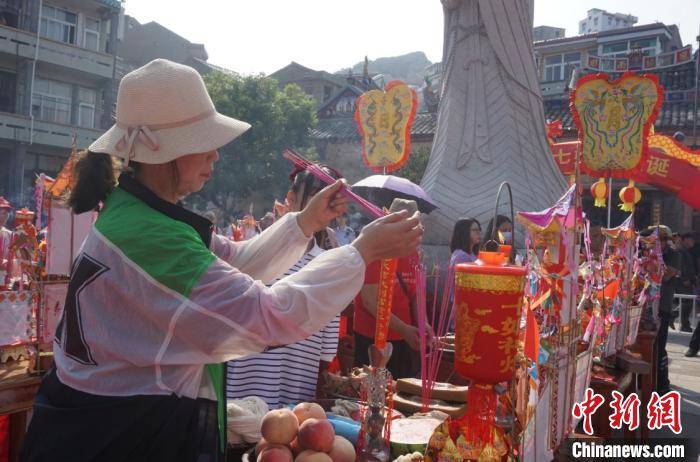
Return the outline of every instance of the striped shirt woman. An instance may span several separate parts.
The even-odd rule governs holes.
[[[242,359],[229,362],[227,368],[227,399],[238,399],[250,396],[257,396],[266,401],[271,409],[288,404],[309,400],[315,398],[320,364],[331,362],[336,354],[338,342],[339,315],[322,329],[304,340],[288,345],[270,349],[262,353],[249,356]],[[293,267],[287,271],[283,277],[296,273],[324,250],[315,244]]]

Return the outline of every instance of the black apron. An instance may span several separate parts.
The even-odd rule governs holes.
[[[142,395],[125,397],[101,396],[81,392],[60,383],[53,368],[43,380],[35,401],[32,418],[21,452],[20,460],[27,462],[61,461],[82,462],[92,461],[125,462],[149,461],[220,462],[225,459],[219,452],[216,402],[204,399],[181,398],[174,395]]]

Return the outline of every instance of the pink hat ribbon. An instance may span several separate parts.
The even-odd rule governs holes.
[[[135,127],[128,127],[122,138],[116,143],[116,148],[121,151],[125,151],[130,154],[132,153],[136,139],[137,139],[145,145],[152,151],[157,151],[160,147],[154,133],[146,126],[137,126]]]
[[[123,137],[117,142],[116,147],[119,151],[126,151],[130,157],[133,152],[137,139],[152,151],[157,151],[160,147],[157,137],[153,132],[158,130],[181,127],[200,121],[217,113],[213,108],[193,117],[184,120],[168,123],[149,125],[150,126],[143,125],[127,126],[117,123],[117,126],[125,130]]]

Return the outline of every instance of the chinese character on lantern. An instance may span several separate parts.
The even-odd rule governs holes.
[[[583,428],[585,433],[593,436],[592,417],[600,406],[604,403],[605,400],[603,396],[594,392],[591,388],[586,388],[585,397],[583,401],[579,403],[575,403],[572,410],[572,414],[576,419],[583,418]]]
[[[680,418],[680,394],[676,391],[671,391],[660,397],[657,392],[652,392],[650,400],[647,406],[647,411],[649,418],[647,427],[651,430],[659,429],[667,425],[675,434],[681,434],[682,428]]]
[[[668,175],[669,163],[670,163],[668,159],[664,159],[654,156],[650,156],[648,162],[647,173],[651,175],[655,175],[665,177]]]
[[[614,429],[620,429],[623,423],[627,425],[630,431],[636,430],[639,426],[639,410],[641,401],[635,392],[633,393],[623,400],[623,395],[617,391],[612,391],[613,400],[609,403],[614,412],[609,416],[610,426]]]

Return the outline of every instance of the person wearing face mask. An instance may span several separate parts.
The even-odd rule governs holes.
[[[497,215],[495,225],[496,229],[495,235],[493,234],[494,222],[493,217],[489,222],[486,229],[483,240],[484,244],[488,243],[492,239],[493,239],[500,243],[512,245],[512,236],[513,226],[512,222],[508,217],[501,215]]]
[[[340,316],[338,315],[325,326],[307,338],[289,345],[271,348],[264,352],[227,362],[227,399],[238,399],[253,396],[263,399],[271,410],[283,405],[306,401],[322,396],[325,373],[337,352]],[[308,171],[295,169],[290,176],[292,184],[286,198],[287,210],[291,212],[299,212],[307,205],[310,199],[323,189],[323,184]],[[310,242],[304,255],[279,278],[290,276],[303,268],[315,258],[326,251],[338,246],[328,228],[316,233]],[[333,178],[338,179],[342,177],[338,172],[326,166],[320,167]]]
[[[262,351],[268,347],[294,343],[321,329],[345,308],[362,286],[366,265],[378,259],[400,257],[415,252],[423,233],[418,216],[394,213],[370,223],[352,244],[325,252],[296,273],[268,286],[303,256],[314,233],[321,231],[347,209],[347,200],[340,196],[341,180],[320,190],[300,212],[288,213],[260,235],[238,243],[212,232],[212,222],[178,205],[183,197],[200,190],[212,176],[220,148],[250,129],[250,124],[217,113],[200,75],[193,68],[159,58],[127,74],[120,82],[116,107],[116,124],[96,140],[75,166],[76,183],[67,202],[75,214],[99,209],[99,214],[73,265],[63,316],[57,328],[53,366],[41,383],[21,453],[22,461],[151,461],[216,462],[224,460],[224,362]],[[129,167],[119,175],[119,158]]]

